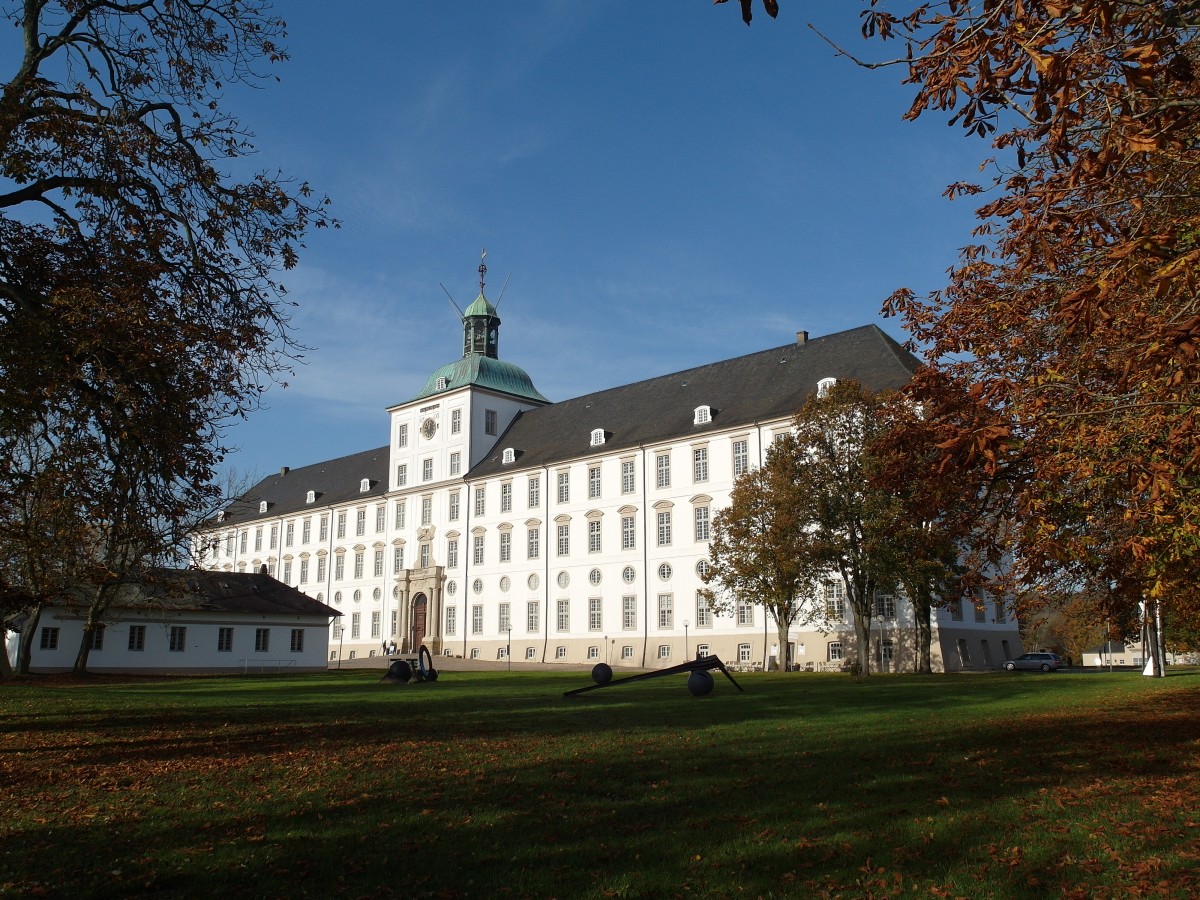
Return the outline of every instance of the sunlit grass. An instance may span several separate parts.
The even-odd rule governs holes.
[[[1200,755],[1200,675],[1182,671],[1158,682],[1129,674],[853,678],[839,675],[743,675],[744,695],[720,678],[711,697],[692,698],[679,677],[651,680],[564,699],[561,693],[588,683],[586,674],[447,674],[435,684],[380,686],[377,671],[285,677],[142,679],[122,683],[0,682],[0,895],[112,896],[349,895],[576,897],[647,896],[899,896],[1016,897],[1194,896],[1200,890],[1197,809]]]

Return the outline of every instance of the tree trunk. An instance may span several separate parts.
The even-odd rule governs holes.
[[[776,671],[786,671],[789,661],[789,643],[790,619],[785,616],[776,615],[778,650],[776,661]]]
[[[11,663],[8,653],[8,631],[2,626],[0,626],[0,678],[12,676],[13,672]]]
[[[930,647],[932,638],[931,619],[931,605],[928,595],[916,591],[919,599],[912,599],[915,624],[915,635],[916,673],[921,674],[932,674]]]
[[[31,607],[29,617],[22,629],[19,644],[17,666],[17,674],[28,675],[30,670],[32,649],[32,644],[35,638],[40,621],[43,605],[39,603]]]
[[[1165,649],[1162,628],[1160,607],[1158,601],[1144,601],[1142,605],[1142,646],[1146,655],[1143,674],[1148,677],[1165,677]]]

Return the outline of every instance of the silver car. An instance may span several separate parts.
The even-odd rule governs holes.
[[[1015,659],[1008,659],[1003,664],[1003,668],[1009,671],[1022,670],[1039,670],[1045,672],[1055,671],[1062,667],[1064,663],[1061,657],[1056,654],[1048,652],[1032,652],[1023,654]]]

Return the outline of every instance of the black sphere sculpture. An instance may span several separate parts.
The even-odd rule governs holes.
[[[605,663],[598,663],[593,668],[591,674],[592,679],[596,684],[601,685],[607,684],[611,681],[613,674],[611,667]]]
[[[687,686],[692,695],[697,696],[704,696],[710,694],[714,687],[714,679],[708,670],[694,670],[689,676],[687,682]]]
[[[406,660],[398,659],[391,663],[388,674],[402,683],[407,683],[412,679],[413,675],[412,667]]]

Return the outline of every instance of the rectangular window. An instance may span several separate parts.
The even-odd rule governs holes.
[[[300,561],[299,576],[299,584],[306,584],[308,580],[309,564],[309,559],[303,559]]]
[[[312,522],[311,517],[306,517],[302,522],[302,536],[301,540],[304,545],[311,541],[311,528]]]
[[[658,652],[658,657],[661,659],[669,659],[671,654],[670,653],[670,646],[665,644],[659,645]]]
[[[319,529],[319,541],[323,543],[328,539],[328,517],[322,516],[320,520]]]
[[[473,563],[478,565],[484,563],[484,535],[475,535],[473,539]]]
[[[751,652],[752,654],[751,644],[747,643],[742,643],[738,645],[738,661],[742,664],[747,664],[751,662]]]
[[[407,464],[399,464],[396,468],[396,487],[404,487],[407,483]]]
[[[363,577],[364,571],[365,555],[364,551],[357,551],[355,554],[354,569],[354,579],[360,579]]]
[[[535,633],[539,630],[540,624],[540,607],[538,601],[527,601],[527,632],[531,633]]]
[[[739,626],[753,626],[754,620],[753,605],[745,601],[738,601],[736,608],[736,621]]]
[[[623,645],[621,653],[621,659],[632,659],[634,655],[634,647],[631,645]]]
[[[356,612],[351,614],[351,638],[356,640],[360,638],[361,634],[361,614]]]
[[[660,594],[657,599],[658,607],[658,627],[661,629],[671,629],[673,626],[673,596],[670,594]]]
[[[623,494],[630,494],[635,492],[635,472],[633,460],[623,460],[621,464],[622,481],[622,485],[621,489]]]
[[[963,612],[961,603],[956,601],[949,604],[952,621],[963,621]]]
[[[344,539],[346,535],[346,512],[339,512],[337,515],[336,538],[340,540]]]
[[[143,625],[130,626],[128,644],[128,650],[131,651],[139,652],[144,650],[146,627]]]
[[[528,505],[531,510],[540,506],[540,478],[535,476],[530,476],[528,483]]]
[[[398,431],[397,448],[404,448],[408,446],[408,425],[403,423],[398,425]]]
[[[254,548],[255,552],[259,552],[262,548],[263,529],[261,526],[255,529],[255,535]]]
[[[995,614],[995,623],[1000,624],[1005,623],[1006,619],[1006,615],[1005,608],[1002,602],[997,602],[994,604]]]
[[[285,546],[289,547],[293,546],[295,525],[294,521],[288,521],[285,526]]]
[[[474,512],[475,516],[482,516],[485,514],[486,502],[485,486],[480,486],[475,489]]]
[[[671,544],[672,540],[672,515],[670,511],[658,511],[657,518],[657,540],[658,546],[667,546]]]
[[[875,596],[875,612],[877,617],[884,618],[895,618],[896,613],[895,600],[894,594],[886,593],[879,593],[877,592]]]
[[[703,482],[707,482],[709,477],[708,452],[706,447],[693,448],[693,469],[694,481],[698,483]]]
[[[602,603],[601,598],[589,598],[589,616],[588,623],[589,631],[602,631]]]
[[[335,558],[334,579],[339,581],[344,578],[344,566],[345,558],[343,554],[338,554]]]
[[[366,508],[361,508],[356,510],[356,528],[355,532],[356,536],[363,536],[366,531]]]
[[[53,650],[58,648],[60,628],[56,627],[42,627],[40,635],[40,650]]]
[[[569,503],[569,472],[557,472],[557,502],[561,504]]]
[[[483,605],[472,605],[472,634],[481,634],[483,631]]]
[[[450,521],[458,521],[460,514],[460,495],[458,491],[454,491],[449,494],[448,501],[448,517]]]
[[[393,550],[393,573],[401,573],[404,568],[404,546],[396,546]]]
[[[234,629],[231,627],[220,627],[218,633],[217,652],[225,653],[232,652],[233,638]]]
[[[458,568],[458,541],[455,539],[449,539],[447,545],[447,568]]]
[[[282,576],[281,580],[285,583],[290,583],[291,579],[292,563],[289,559],[283,563]]]
[[[588,468],[588,493],[589,499],[596,499],[601,497],[601,471],[599,466],[593,466]]]
[[[395,505],[394,514],[394,526],[397,530],[405,528],[406,512],[406,502],[403,500],[398,500]]]
[[[557,631],[562,632],[566,632],[570,630],[569,613],[569,600],[565,599],[561,599],[557,601]]]
[[[540,557],[540,528],[533,527],[529,529],[527,537],[527,559],[536,559]]]
[[[501,485],[500,510],[502,513],[511,512],[512,508],[512,486],[511,482],[506,482]]]
[[[461,453],[457,451],[450,453],[449,462],[449,475],[454,476],[461,474]]]
[[[695,519],[695,539],[698,541],[708,541],[710,538],[710,526],[709,507],[705,506],[697,506],[694,511]]]
[[[384,553],[383,549],[377,549],[374,554],[374,562],[373,573],[375,577],[382,577],[384,574]]]
[[[419,565],[422,570],[430,568],[430,546],[428,542],[422,542],[419,547]]]
[[[561,524],[557,526],[557,556],[563,557],[569,556],[570,552],[569,529],[569,525],[565,524]]]
[[[708,628],[712,626],[713,622],[712,610],[708,600],[702,593],[698,591],[696,597],[696,624],[697,628]]]
[[[385,531],[386,527],[386,506],[382,504],[376,507],[375,524],[375,529],[376,533],[381,533]]]
[[[379,639],[381,636],[381,611],[372,611],[371,616],[371,630],[370,637],[373,639]]]
[[[433,480],[433,462],[432,458],[423,460],[422,465],[422,473],[423,481],[427,482]]]
[[[636,549],[636,531],[635,518],[632,516],[623,516],[621,520],[622,526],[622,549],[627,550]]]
[[[234,533],[230,533],[226,536],[225,545],[225,554],[228,556],[233,556],[235,537]]]
[[[500,532],[500,562],[511,562],[511,532]]]
[[[452,607],[448,607],[446,610],[446,623],[445,628],[447,636],[454,636],[456,633],[456,608]]]
[[[239,552],[243,554],[247,552],[247,546],[248,532],[242,531],[239,537]],[[291,525],[289,523],[289,538],[290,536]],[[290,539],[289,544],[290,546]]]
[[[624,596],[622,599],[622,626],[623,630],[636,630],[637,626],[637,612],[636,597],[632,596]]]
[[[459,434],[461,430],[462,413],[461,409],[455,409],[451,411],[451,434]]]
[[[501,602],[498,607],[499,613],[499,630],[502,634],[511,631],[511,604],[507,602]]]
[[[748,441],[744,440],[735,440],[733,443],[733,475],[736,477],[746,473],[748,470]]]
[[[302,653],[304,648],[304,629],[299,628],[291,629],[290,638],[290,652],[295,653]]]
[[[975,601],[974,606],[974,619],[976,623],[982,623],[986,622],[986,612],[984,604],[982,601]]]
[[[326,558],[323,556],[319,556],[317,560],[317,570],[316,579],[318,583],[323,583],[325,579],[326,569]]]
[[[659,488],[665,488],[670,486],[670,458],[669,454],[661,454],[656,457],[656,486]]]
[[[423,526],[432,524],[432,497],[422,497],[421,523]]]
[[[496,435],[498,431],[497,414],[496,410],[485,410],[485,415],[484,430],[486,435]]]
[[[104,637],[107,626],[100,622],[91,633],[91,638],[89,648],[92,651],[99,651],[103,649]]]
[[[269,652],[270,628],[257,628],[255,636],[255,652],[262,653]]]
[[[845,618],[845,599],[844,584],[840,581],[825,582],[824,590],[826,611],[826,617],[833,620],[840,620]]]
[[[272,524],[270,530],[269,549],[276,549],[278,542],[278,524]]]

